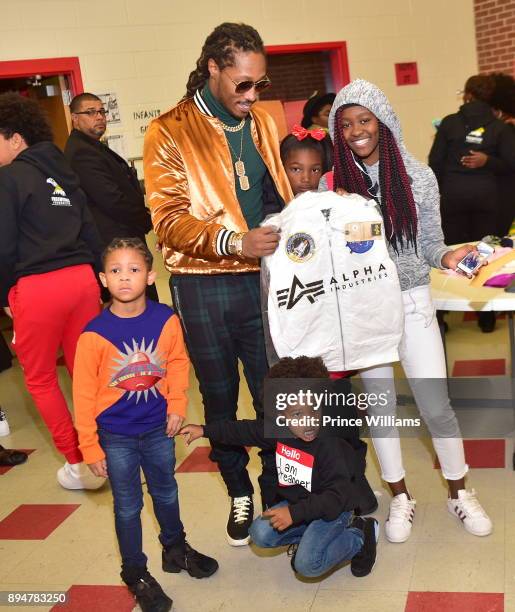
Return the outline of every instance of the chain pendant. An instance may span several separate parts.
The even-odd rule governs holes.
[[[250,189],[250,185],[249,181],[248,176],[244,175],[239,175],[239,182],[241,190],[246,191]]]
[[[236,176],[241,177],[245,175],[245,167],[244,162],[240,159],[235,162],[234,167],[235,165]]]

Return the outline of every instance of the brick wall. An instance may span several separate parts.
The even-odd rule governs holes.
[[[481,73],[502,72],[515,75],[515,0],[474,0],[475,24],[479,70]]]
[[[278,99],[283,101],[304,100],[310,97],[315,90],[322,94],[331,89],[331,74],[328,54],[324,52],[311,52],[294,54],[272,55],[268,56],[268,64],[267,71],[273,85],[260,96],[263,100],[271,100]]]

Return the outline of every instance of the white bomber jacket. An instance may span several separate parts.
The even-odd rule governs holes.
[[[288,356],[321,356],[330,371],[361,369],[398,360],[398,349],[403,327],[403,309],[400,286],[395,266],[388,253],[381,216],[374,201],[368,201],[356,194],[342,197],[332,192],[308,192],[296,198],[279,214],[267,218],[263,224],[280,228],[281,238],[276,253],[262,259],[263,299],[264,320],[274,348],[268,346],[269,361]]]

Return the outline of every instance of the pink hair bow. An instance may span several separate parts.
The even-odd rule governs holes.
[[[297,140],[301,141],[310,136],[316,140],[319,141],[323,140],[326,136],[326,131],[320,128],[309,130],[295,123],[292,130],[292,134],[297,138]]]

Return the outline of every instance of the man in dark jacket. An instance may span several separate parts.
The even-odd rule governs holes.
[[[152,227],[149,212],[145,205],[144,197],[136,173],[123,158],[109,148],[100,140],[106,131],[106,111],[100,99],[95,94],[84,93],[74,97],[70,105],[73,128],[65,148],[65,154],[72,168],[78,176],[82,187],[88,197],[88,203],[98,228],[104,248],[116,237],[138,237],[145,242],[145,235]],[[151,285],[147,291],[148,298],[158,300],[155,285]]]

